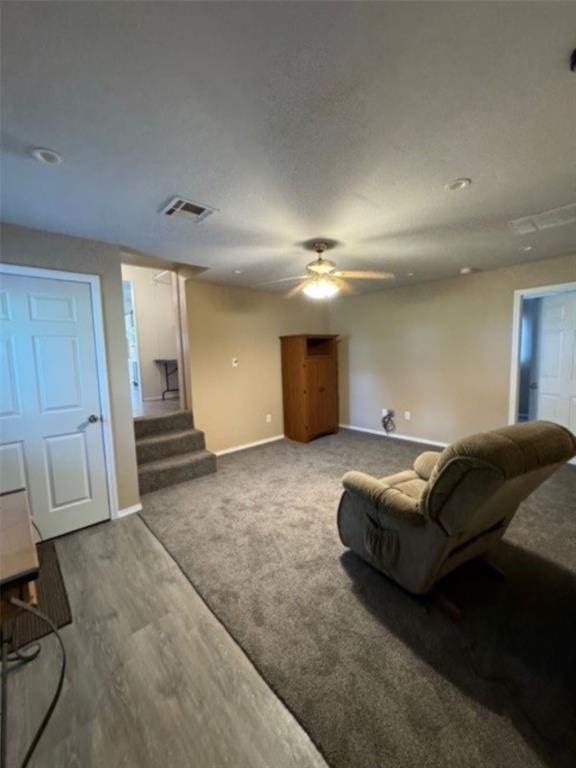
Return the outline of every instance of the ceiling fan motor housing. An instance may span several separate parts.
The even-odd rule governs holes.
[[[326,275],[332,273],[335,268],[335,263],[329,260],[323,259],[320,255],[317,260],[314,261],[307,265],[308,271],[313,273],[317,275]]]

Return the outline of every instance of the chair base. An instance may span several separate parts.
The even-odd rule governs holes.
[[[431,593],[428,594],[429,605],[433,606],[449,617],[452,621],[460,621],[464,614],[464,608],[453,600],[440,588],[434,587]],[[490,560],[483,557],[479,557],[468,563],[480,568],[488,574],[491,578],[499,583],[503,583],[507,581],[507,577],[503,571]],[[441,585],[442,581],[438,583]]]
[[[434,592],[428,597],[432,606],[438,609],[453,621],[457,622],[461,620],[463,616],[463,609],[448,597],[445,593],[439,592]]]

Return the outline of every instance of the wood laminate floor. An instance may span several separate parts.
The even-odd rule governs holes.
[[[178,567],[136,514],[127,518],[74,533],[57,541],[57,547],[75,622],[61,631],[68,652],[68,672],[62,698],[32,761],[31,768],[289,768],[326,768],[326,763],[297,722],[256,671],[245,655],[207,608]],[[9,676],[9,766],[17,766],[49,700],[58,671],[58,649],[54,638],[46,638],[40,659]]]

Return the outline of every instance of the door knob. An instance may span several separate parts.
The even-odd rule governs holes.
[[[538,384],[536,383],[532,383],[529,385],[529,389],[534,390],[538,389]]]
[[[102,418],[94,414],[91,414],[88,418],[88,422],[91,423],[95,423],[100,421],[101,419]]]

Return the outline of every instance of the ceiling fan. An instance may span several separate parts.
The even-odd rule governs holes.
[[[347,281],[352,280],[386,280],[395,278],[393,274],[380,271],[362,271],[340,270],[336,269],[336,264],[332,261],[323,257],[324,252],[333,246],[330,242],[322,241],[316,241],[309,247],[317,254],[317,258],[306,266],[306,274],[263,283],[258,285],[270,285],[277,283],[298,280],[302,281],[286,294],[287,299],[302,293],[313,299],[328,299],[339,293],[350,293],[354,291]]]

